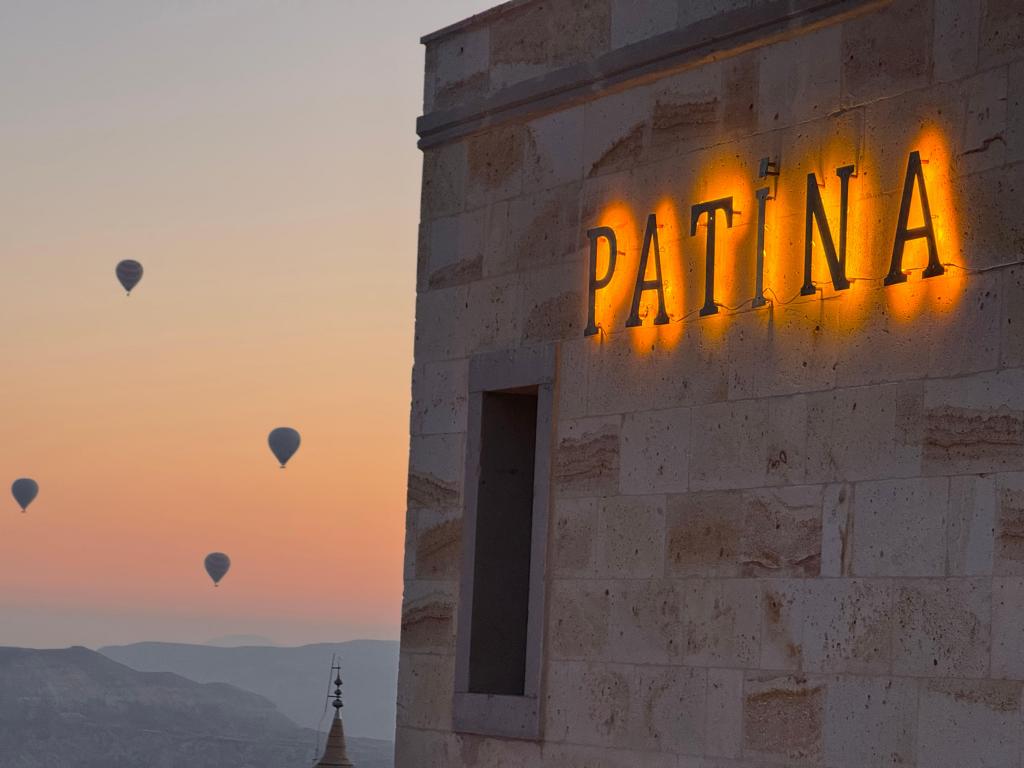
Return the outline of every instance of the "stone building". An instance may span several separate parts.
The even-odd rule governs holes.
[[[426,37],[425,113],[418,126],[424,156],[397,746],[397,768],[763,768],[767,766],[960,768],[1021,766],[1024,645],[1024,6],[1021,0],[515,0]]]

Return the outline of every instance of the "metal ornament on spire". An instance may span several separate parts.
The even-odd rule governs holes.
[[[324,755],[314,768],[355,768],[347,755],[343,724],[341,717],[341,711],[343,707],[342,694],[342,680],[340,674],[340,664],[332,664],[332,670],[335,674],[334,685],[334,691],[328,697],[335,710],[335,714],[327,740]]]

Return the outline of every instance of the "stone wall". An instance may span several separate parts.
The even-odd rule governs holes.
[[[397,748],[398,768],[549,766],[553,768],[711,768],[916,766],[920,768],[1020,767],[1024,740],[1024,265],[1024,91],[1024,5],[1018,0],[904,0],[841,3],[819,15],[797,13],[815,3],[729,0],[529,0],[513,2],[427,38],[426,114],[421,123],[424,158]],[[469,359],[480,352],[554,343],[559,355],[542,742],[508,741],[451,732]],[[837,166],[857,165],[850,189],[849,291],[833,291],[819,249],[815,252],[818,295],[801,297],[807,173],[816,173],[834,232],[838,226]],[[908,246],[909,281],[885,288],[908,157],[921,151],[945,275],[921,279],[921,251]],[[626,329],[644,221],[657,212],[670,324],[654,327],[648,293],[644,326]],[[718,315],[697,317],[704,300],[704,228],[690,235],[690,206],[729,194],[740,213],[731,229],[718,225]],[[620,236],[617,278],[597,299],[601,333],[586,339],[589,227],[612,225]],[[771,304],[752,310],[758,162],[764,156],[780,163],[768,209],[765,278]],[[723,41],[720,30],[761,29]]]

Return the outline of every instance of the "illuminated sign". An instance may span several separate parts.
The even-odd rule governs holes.
[[[807,175],[805,213],[803,281],[799,294],[812,295],[819,291],[812,277],[814,234],[818,240],[835,291],[846,291],[852,286],[847,273],[847,249],[851,179],[856,177],[855,165],[844,165],[834,171],[840,182],[838,236],[833,235],[815,172]],[[907,244],[921,239],[927,246],[928,262],[922,273],[925,279],[944,274],[945,268],[941,262],[920,152],[915,150],[909,155],[888,272],[883,281],[886,287],[907,281],[903,262]],[[625,327],[642,326],[641,305],[647,293],[653,295],[657,309],[653,322],[655,326],[669,323],[657,214],[650,213],[644,229],[630,310]],[[705,224],[705,269],[704,302],[698,314],[702,317],[717,314],[720,306],[715,297],[716,238],[721,226],[731,230],[736,214],[733,196],[699,202],[691,207],[689,237],[697,237],[699,223]],[[616,275],[620,234],[614,227],[604,225],[588,229],[589,252],[588,320],[584,335],[593,336],[601,330],[596,318],[598,293],[609,287]],[[770,186],[755,190],[757,206],[756,236],[757,242],[754,264],[754,295],[748,304],[753,308],[765,306],[764,264],[767,203],[772,199]],[[776,164],[766,159],[761,161],[759,175],[763,179],[779,175]],[[910,226],[911,211],[916,199],[924,221],[920,226]],[[603,250],[608,254],[601,269],[599,254]]]

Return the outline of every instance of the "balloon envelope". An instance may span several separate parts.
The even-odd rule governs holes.
[[[230,558],[224,553],[215,552],[207,555],[204,562],[205,568],[208,574],[216,586],[220,582],[230,569],[231,563]]]
[[[25,478],[21,478],[16,480],[12,485],[11,491],[13,496],[21,509],[24,513],[38,494],[39,487],[35,480]]]
[[[123,260],[117,266],[115,272],[118,280],[128,293],[139,283],[143,275],[143,267],[138,261],[132,260]]]
[[[301,440],[300,434],[294,429],[286,427],[280,427],[272,431],[269,436],[268,441],[271,450],[280,463],[283,469],[287,463],[296,452],[300,446]]]

